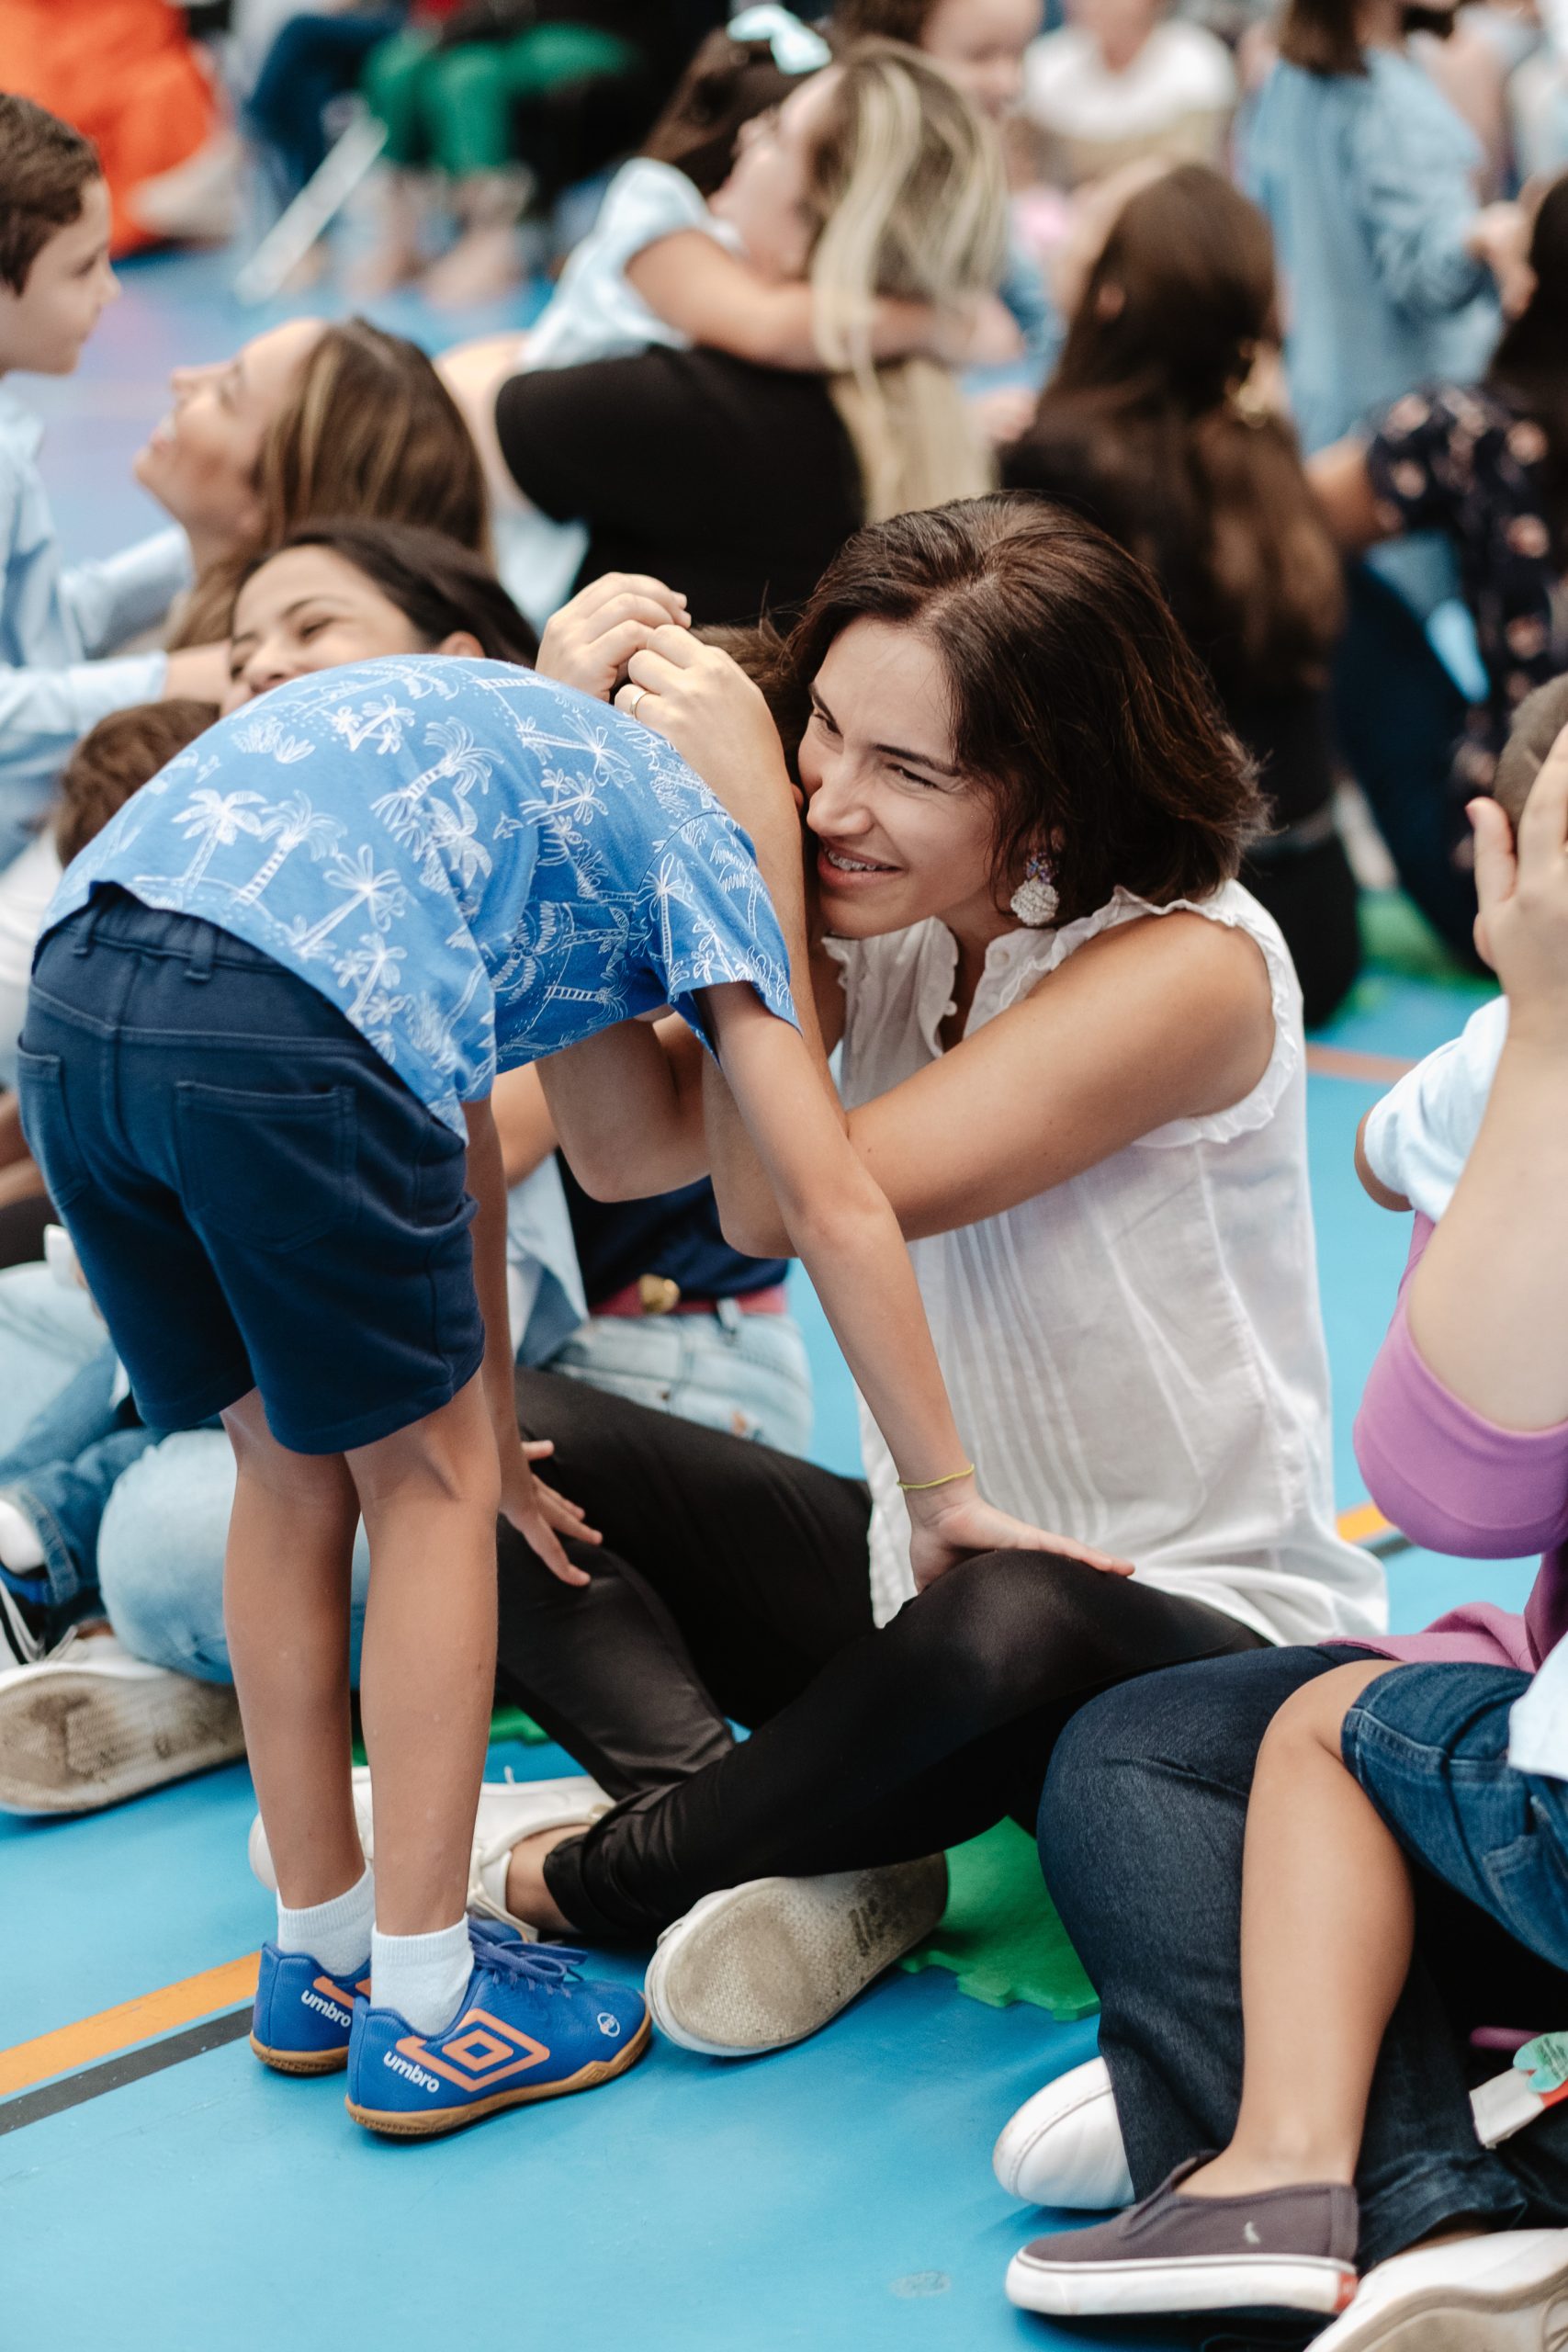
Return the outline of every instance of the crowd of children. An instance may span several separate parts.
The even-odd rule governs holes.
[[[310,125],[264,70],[254,110],[308,175],[354,74],[388,127],[384,267],[423,261],[416,172],[446,174],[465,227],[433,290],[457,300],[507,277],[525,195],[516,123],[586,85],[625,85],[621,164],[533,326],[430,356],[364,320],[286,320],[219,367],[185,369],[135,468],[171,526],[107,561],[65,568],[23,403],[0,389],[0,1808],[68,1816],[245,1754],[260,1805],[249,1858],[276,1901],[250,2038],[277,2072],[346,2072],[348,2114],[372,2132],[424,2137],[620,2075],[655,2038],[739,2059],[815,2033],[941,1917],[947,1849],[1010,1814],[1025,1822],[1102,2005],[1100,2052],[1006,2124],[997,2174],[1026,2203],[1125,2211],[1024,2246],[1007,2275],[1014,2303],[1057,2315],[1272,2311],[1331,2352],[1551,2351],[1568,2293],[1568,2124],[1543,2099],[1477,2084],[1473,2029],[1555,2027],[1568,1989],[1562,1256],[1568,938],[1568,171],[1499,199],[1497,125],[1461,118],[1431,8],[1301,0],[1249,23],[1086,5],[1048,33],[1034,0],[849,0],[819,26],[771,6],[650,31],[500,9],[290,19],[280,53],[319,64]],[[1340,818],[1353,779],[1416,906],[1504,990],[1376,1108],[1357,1146],[1371,1203],[1416,1218],[1409,1269],[1357,1430],[1370,1491],[1416,1540],[1473,1558],[1547,1552],[1522,1618],[1479,1600],[1416,1636],[1390,1636],[1380,1566],[1337,1533],[1307,1168],[1305,1037],[1356,977],[1359,888]],[[0,373],[69,374],[115,288],[109,190],[89,140],[28,97],[0,92]],[[806,1460],[810,1380],[782,1283],[802,1260],[861,1394],[863,1484]],[[560,1781],[482,1782],[496,1695],[523,1702],[582,1770]],[[641,1992],[593,1972],[589,1949],[656,1945]]]

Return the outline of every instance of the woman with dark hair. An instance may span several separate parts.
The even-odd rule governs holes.
[[[1338,660],[1336,701],[1340,739],[1410,894],[1455,954],[1472,961],[1475,898],[1464,802],[1490,787],[1514,712],[1528,693],[1568,665],[1568,174],[1547,187],[1529,224],[1528,298],[1509,322],[1480,382],[1441,382],[1406,392],[1370,425],[1313,458],[1309,476],[1342,548],[1356,556],[1409,533],[1441,533],[1452,548],[1486,679],[1484,697],[1466,702],[1407,609],[1360,566],[1351,568],[1352,618]]]
[[[1516,267],[1520,239],[1517,207],[1477,208],[1473,183],[1483,159],[1479,141],[1406,49],[1412,22],[1448,31],[1454,13],[1448,0],[1414,11],[1404,0],[1289,0],[1279,32],[1280,56],[1258,97],[1246,138],[1246,177],[1273,228],[1287,310],[1286,361],[1293,411],[1309,453],[1341,435],[1369,411],[1435,375],[1466,379],[1478,369],[1496,325],[1494,277],[1506,286]]]
[[[1326,686],[1344,604],[1338,556],[1304,476],[1292,431],[1257,397],[1252,378],[1278,340],[1276,293],[1269,229],[1256,207],[1208,167],[1188,164],[1163,175],[1126,201],[1086,280],[1060,362],[1029,429],[1002,460],[1008,484],[1039,491],[1089,514],[1154,571],[1213,682],[1227,720],[1256,763],[1273,829],[1248,850],[1242,879],[1280,925],[1302,982],[1308,1027],[1327,1019],[1355,978],[1359,962],[1356,887],[1334,819]]]
[[[678,628],[650,628],[615,699],[681,747],[750,831],[793,952],[816,976],[824,1046],[839,1045],[849,1136],[892,1200],[984,1479],[1011,1505],[1137,1564],[1129,1581],[1045,1553],[976,1559],[915,1590],[901,1564],[906,1503],[886,1453],[868,1435],[869,1487],[528,1374],[517,1388],[524,1428],[556,1443],[552,1473],[604,1534],[573,1590],[502,1531],[502,1679],[623,1804],[592,1827],[543,1822],[527,1791],[491,1793],[486,1847],[474,1864],[488,1903],[543,1929],[631,1942],[668,1928],[651,1975],[660,2021],[687,2045],[736,2055],[804,2036],[934,1923],[944,1898],[939,1851],[1013,1811],[1032,1820],[1054,1739],[1089,1693],[1170,1662],[1380,1626],[1381,1572],[1334,1532],[1327,1396],[1306,1174],[1300,994],[1277,927],[1234,878],[1260,808],[1247,763],[1148,574],[1096,527],[1025,497],[998,496],[898,517],[858,533],[825,576],[788,646],[780,709],[798,745],[814,883],[808,932],[795,791],[762,696],[725,656]],[[608,1198],[711,1168],[730,1239],[766,1252],[783,1237],[770,1185],[717,1089],[702,1103],[688,1042],[642,1026],[577,1069],[545,1067],[558,1131],[585,1185]],[[604,691],[627,656],[598,665],[585,645],[575,675]]]

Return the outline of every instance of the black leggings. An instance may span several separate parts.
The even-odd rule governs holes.
[[[586,1589],[561,1586],[509,1528],[501,1537],[501,1682],[622,1802],[585,1836],[556,1848],[546,1867],[552,1896],[577,1929],[600,1941],[646,1941],[711,1890],[772,1872],[801,1875],[915,1859],[976,1836],[1010,1813],[1032,1827],[1052,1748],[1068,1719],[1090,1695],[1157,1667],[1262,1646],[1257,1635],[1211,1608],[1046,1554],[998,1553],[964,1562],[875,1632],[869,1609],[865,1488],[781,1453],[671,1419],[547,1374],[519,1375],[519,1416],[526,1433],[557,1441],[551,1477],[586,1508],[605,1545],[570,1548],[593,1578]],[[737,1744],[726,1718],[749,1724],[752,1736]]]

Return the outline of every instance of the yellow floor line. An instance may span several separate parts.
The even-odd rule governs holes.
[[[1373,1503],[1366,1502],[1339,1515],[1337,1524],[1340,1536],[1352,1544],[1367,1544],[1385,1533],[1393,1532],[1391,1523]]]
[[[254,1995],[260,1954],[254,1952],[156,1990],[0,2052],[0,2098],[12,2095],[50,2078],[111,2057],[134,2045],[250,1999]]]

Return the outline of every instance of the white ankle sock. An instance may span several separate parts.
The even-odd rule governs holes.
[[[43,1568],[45,1556],[35,1528],[26,1516],[15,1504],[0,1497],[0,1566],[20,1576]]]
[[[291,1910],[278,1898],[276,1944],[285,1952],[304,1953],[318,1961],[326,1972],[340,1981],[363,1969],[371,1943],[374,1916],[374,1877],[367,1864],[359,1880],[342,1895],[324,1904]]]
[[[377,1930],[372,1939],[372,2005],[393,2009],[421,2034],[435,2033],[454,2021],[472,1971],[473,1960],[466,1917],[449,1928],[414,1936],[390,1936]]]

